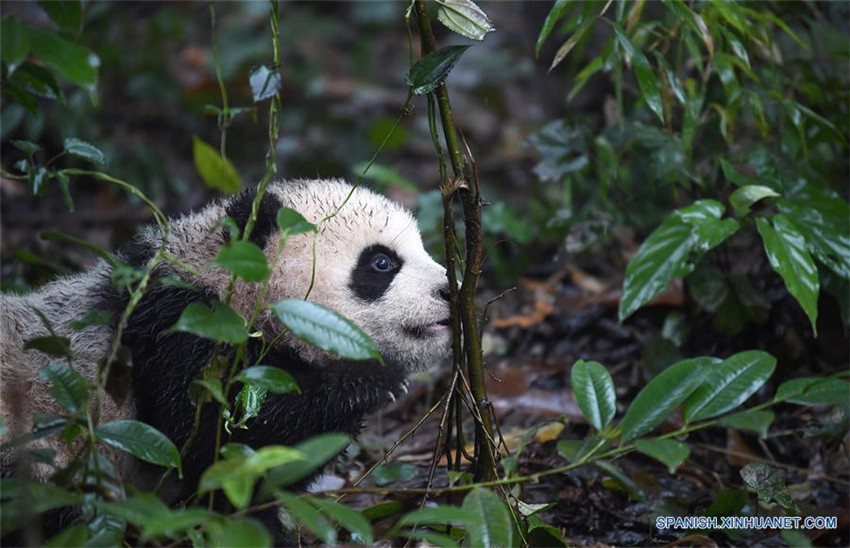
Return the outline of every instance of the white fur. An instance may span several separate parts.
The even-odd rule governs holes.
[[[444,332],[415,338],[405,328],[428,325],[448,318],[448,305],[438,297],[438,289],[446,285],[445,269],[434,261],[424,249],[415,219],[404,208],[370,191],[335,180],[299,181],[270,184],[268,192],[321,228],[315,246],[315,281],[307,299],[335,310],[359,325],[375,342],[385,358],[404,365],[409,371],[433,367],[449,353],[449,335]],[[81,331],[73,331],[68,323],[85,315],[96,301],[95,291],[109,270],[102,262],[86,273],[60,279],[27,296],[0,295],[0,409],[10,431],[6,438],[28,432],[35,413],[60,413],[38,372],[50,358],[39,351],[22,349],[26,340],[49,333],[32,309],[39,309],[49,320],[57,335],[70,338],[75,368],[90,382],[94,382],[97,360],[106,355],[113,334],[107,326],[91,326]],[[196,281],[215,289],[223,299],[229,280],[229,273],[213,263],[220,246],[226,239],[221,224],[227,200],[174,220],[167,251],[201,273]],[[290,237],[270,277],[266,305],[285,298],[304,298],[308,292],[313,265],[313,233]],[[379,243],[395,251],[404,263],[385,294],[374,303],[358,300],[349,287],[349,278],[363,248]],[[249,316],[259,295],[259,285],[239,282],[230,304],[245,317]],[[306,361],[319,365],[333,357],[288,335],[280,343],[293,346]],[[100,422],[134,417],[134,406],[130,397],[120,408],[107,397]],[[270,341],[283,328],[270,311],[264,311],[256,323]],[[58,450],[57,465],[65,465],[71,456],[67,449],[53,437],[33,443],[34,447],[51,447]],[[272,234],[264,250],[270,261],[281,242],[281,234]],[[159,235],[154,229],[145,229],[139,238],[159,247]],[[46,469],[35,475],[44,477]],[[181,274],[192,282],[194,277]]]

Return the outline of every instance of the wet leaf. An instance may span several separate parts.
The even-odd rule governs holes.
[[[272,537],[260,521],[254,518],[248,517],[249,518],[230,519],[226,521],[220,532],[210,539],[213,546],[234,547],[272,547]]]
[[[50,381],[49,393],[54,397],[57,403],[72,416],[82,416],[89,401],[89,393],[85,379],[77,372],[64,363],[50,362],[41,371],[41,376]]]
[[[181,462],[179,452],[172,442],[160,431],[144,423],[134,420],[119,420],[101,425],[94,431],[98,439],[111,446],[127,452],[144,461],[170,468],[176,467],[182,477]]]
[[[651,110],[658,116],[662,123],[664,123],[664,118],[663,105],[660,91],[655,73],[646,57],[642,51],[636,47],[617,24],[609,21],[620,44],[631,59],[637,81],[643,98]]]
[[[540,51],[546,40],[553,30],[555,25],[563,15],[566,9],[570,5],[570,0],[556,0],[546,18],[538,36],[535,47],[535,56],[539,57]]]
[[[460,58],[469,46],[447,46],[432,52],[419,59],[410,69],[405,77],[405,81],[414,95],[423,95],[432,91],[443,83]]]
[[[317,498],[310,498],[309,501],[332,520],[340,525],[352,533],[352,539],[359,543],[370,545],[374,542],[371,526],[369,522],[361,513],[354,510],[345,505],[329,499]]]
[[[293,461],[277,467],[269,471],[268,476],[262,487],[261,494],[267,496],[271,494],[273,490],[279,487],[285,487],[308,476],[323,466],[347,447],[351,441],[350,437],[344,434],[334,433],[316,436],[298,444],[294,448],[303,456],[303,460]]]
[[[24,350],[36,350],[51,356],[63,358],[72,358],[70,344],[70,340],[66,337],[49,335],[47,336],[35,337],[27,340],[24,345]]]
[[[274,96],[279,92],[282,86],[282,77],[278,70],[271,70],[265,66],[260,66],[251,71],[249,75],[249,80],[251,88],[253,102],[257,103]]]
[[[664,0],[663,4],[673,11],[679,21],[683,21],[689,27],[698,35],[701,37],[710,56],[714,56],[714,46],[712,38],[706,24],[700,15],[688,7],[683,0]]]
[[[189,332],[204,338],[226,343],[237,344],[245,342],[249,336],[243,318],[230,307],[219,301],[214,301],[211,308],[204,304],[199,302],[192,303],[184,309],[178,321],[171,327],[169,331]]]
[[[30,27],[26,27],[26,33],[33,53],[48,66],[68,80],[91,91],[96,86],[100,61],[96,54],[87,48],[78,44],[67,41],[56,33]]]
[[[840,379],[816,379],[818,380],[807,385],[797,394],[782,398],[787,402],[810,406],[846,405],[850,399],[850,383]]]
[[[386,485],[408,481],[416,477],[418,473],[417,467],[410,463],[399,461],[394,461],[387,464],[383,464],[377,467],[373,472],[372,477],[376,484],[381,485]]]
[[[451,30],[462,36],[475,40],[481,41],[488,32],[495,30],[485,12],[471,0],[435,0],[439,6],[437,16],[438,20]]]
[[[596,20],[595,18],[591,18],[584,21],[575,31],[568,40],[564,42],[557,51],[549,68],[550,72],[563,61],[572,49],[579,43]]]
[[[291,494],[282,492],[278,492],[276,495],[281,504],[285,508],[298,524],[302,525],[317,537],[327,544],[335,544],[337,536],[336,530],[319,511],[305,500]]]
[[[722,425],[737,430],[749,431],[758,433],[762,438],[766,437],[769,428],[774,419],[775,415],[772,411],[760,410],[754,411],[745,411],[733,414],[723,418],[718,423]]]
[[[281,394],[285,393],[294,392],[300,393],[300,389],[291,375],[282,369],[277,367],[265,366],[250,366],[239,373],[237,380],[250,385],[263,387],[272,392]]]
[[[317,347],[344,358],[359,360],[376,359],[384,363],[380,353],[372,340],[357,326],[334,311],[311,302],[298,299],[286,299],[271,305],[271,309],[280,320],[295,336]]]
[[[762,387],[772,374],[776,366],[776,359],[767,353],[760,351],[745,351],[732,356],[721,363],[710,368],[710,372],[702,384],[685,404],[684,417],[687,423],[711,418],[736,408]]]
[[[668,472],[673,475],[678,468],[690,456],[690,449],[688,445],[671,439],[665,439],[657,438],[655,439],[640,439],[635,441],[635,446],[638,451],[661,462],[668,467]]]
[[[764,218],[756,219],[757,227],[762,239],[767,256],[772,267],[782,278],[788,291],[800,304],[810,320],[813,331],[817,334],[817,304],[819,289],[819,278],[816,266],[806,247],[805,239],[785,215],[780,214],[772,217],[771,222]]]
[[[238,240],[221,247],[216,258],[215,262],[237,276],[248,282],[258,282],[263,281],[267,278],[271,271],[266,257],[261,249],[251,241]]]
[[[68,0],[58,1],[42,0],[38,3],[45,11],[53,22],[61,28],[73,33],[76,33],[81,27],[83,16],[82,3],[78,0]]]
[[[316,231],[316,226],[309,222],[299,213],[295,210],[287,207],[283,207],[278,212],[276,217],[278,228],[283,232],[289,235],[296,235]]]
[[[844,200],[830,193],[815,190],[809,187],[806,191],[793,197],[779,202],[780,209],[803,236],[810,251],[823,263],[845,280],[850,280],[850,208]]]
[[[452,524],[464,524],[468,525],[471,522],[480,522],[482,516],[478,516],[468,509],[449,506],[438,506],[434,507],[427,507],[412,511],[399,520],[398,525],[410,525]]]
[[[701,357],[685,360],[671,366],[651,380],[638,394],[628,409],[620,424],[622,430],[621,439],[627,441],[638,437],[652,430],[666,420],[673,410],[692,394],[696,390],[719,360],[713,358]]]
[[[75,138],[66,138],[64,141],[64,149],[69,155],[77,157],[87,161],[93,164],[103,166],[107,163],[104,154],[95,146],[83,140]]]
[[[763,199],[770,197],[777,197],[781,195],[768,187],[760,185],[747,185],[739,188],[732,193],[729,198],[730,203],[739,217],[742,217],[748,214],[752,205]]]
[[[580,360],[571,368],[571,381],[577,402],[585,417],[594,428],[601,430],[610,424],[616,412],[616,396],[613,381],[610,374],[604,366],[595,361],[587,362]]]
[[[513,526],[509,512],[501,498],[492,491],[485,488],[474,488],[464,499],[462,508],[477,518],[466,523],[466,540],[470,546],[513,546],[512,536]]]
[[[8,65],[9,72],[11,73],[15,71],[20,63],[25,60],[30,50],[29,38],[26,27],[17,17],[9,16],[5,16],[0,23],[0,60]]]

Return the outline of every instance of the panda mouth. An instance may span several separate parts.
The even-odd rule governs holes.
[[[404,327],[404,330],[413,337],[420,338],[434,337],[450,333],[451,331],[450,319],[448,317],[439,321],[430,323]]]

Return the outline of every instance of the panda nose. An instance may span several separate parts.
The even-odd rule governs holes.
[[[450,290],[448,284],[446,284],[439,289],[438,292],[439,297],[447,302],[451,301],[450,300]]]

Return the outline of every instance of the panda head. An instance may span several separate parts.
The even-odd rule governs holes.
[[[436,365],[449,354],[451,334],[449,319],[448,286],[445,269],[431,258],[424,248],[415,218],[401,206],[364,188],[354,188],[341,181],[318,180],[275,183],[268,188],[268,194],[283,206],[294,209],[320,228],[317,235],[311,233],[289,237],[270,277],[267,303],[286,298],[303,298],[336,311],[352,321],[371,337],[386,360],[403,366],[409,371],[424,370]],[[283,343],[290,345],[307,361],[319,363],[328,358],[326,354],[291,337]],[[274,336],[283,327],[267,312],[260,322],[259,328]],[[281,234],[273,232],[264,245],[270,258],[281,243]],[[313,268],[315,235],[315,274]]]

